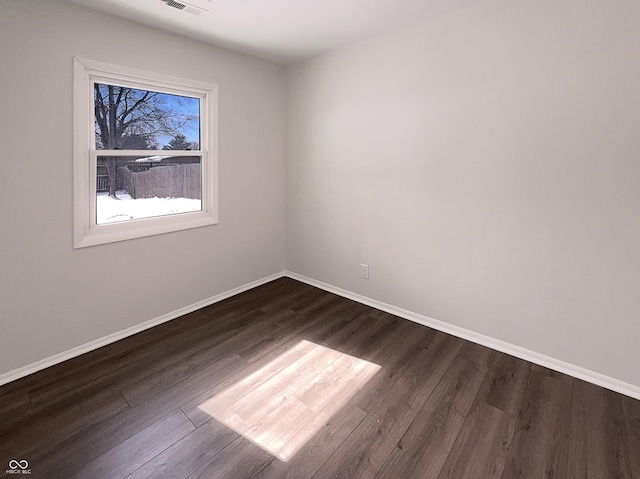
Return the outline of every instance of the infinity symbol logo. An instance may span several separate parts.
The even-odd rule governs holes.
[[[15,460],[11,460],[8,465],[10,469],[27,469],[29,464],[27,460],[20,460],[22,461]]]

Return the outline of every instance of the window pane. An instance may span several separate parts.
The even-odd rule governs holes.
[[[103,224],[198,211],[202,210],[201,156],[128,156],[124,157],[98,156],[97,161],[96,194],[96,224]]]
[[[197,98],[175,95],[108,84],[94,83],[95,145],[96,149],[171,150],[197,150],[200,146],[200,100]]]

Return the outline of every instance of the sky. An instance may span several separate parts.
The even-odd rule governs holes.
[[[185,115],[190,115],[195,116],[198,120],[193,127],[184,129],[180,132],[185,135],[190,142],[199,142],[199,99],[195,98],[185,97],[175,95],[161,94],[167,103],[173,109]],[[160,149],[172,139],[172,136],[158,136],[158,144]]]

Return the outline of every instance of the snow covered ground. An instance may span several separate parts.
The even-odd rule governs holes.
[[[177,198],[158,198],[132,199],[131,196],[123,191],[118,191],[116,195],[118,199],[110,198],[107,193],[98,193],[97,198],[97,224],[103,224],[130,220],[135,219],[146,218],[201,210],[201,200],[197,199]]]

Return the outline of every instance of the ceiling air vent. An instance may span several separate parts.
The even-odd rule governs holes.
[[[198,16],[202,14],[207,12],[208,10],[191,4],[186,2],[180,2],[173,0],[160,0],[168,6]]]

